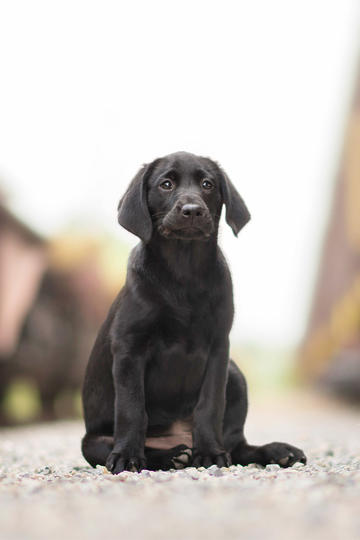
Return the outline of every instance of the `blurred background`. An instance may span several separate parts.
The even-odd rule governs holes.
[[[299,388],[335,394],[346,402],[360,403],[360,4],[357,0],[323,0],[187,1],[84,2],[79,0],[52,2],[2,1],[0,12],[0,425],[81,415],[80,388],[88,356],[97,331],[115,295],[125,281],[127,255],[138,240],[119,228],[115,217],[118,200],[141,165],[169,152],[186,150],[219,160],[248,205],[253,219],[236,240],[223,221],[220,241],[233,273],[236,314],[231,338],[233,358],[242,366],[249,381],[251,394],[272,396]]]

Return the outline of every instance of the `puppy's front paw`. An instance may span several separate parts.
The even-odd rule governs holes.
[[[215,464],[219,467],[229,467],[232,463],[230,454],[224,451],[215,453],[200,451],[193,449],[193,458],[192,467],[203,467],[207,468]]]
[[[134,457],[126,457],[121,453],[114,450],[109,455],[106,462],[106,468],[113,474],[118,474],[124,471],[139,472],[146,467],[146,461],[144,457],[132,456]]]
[[[259,447],[263,461],[262,465],[271,464],[278,464],[284,468],[289,467],[293,465],[297,462],[303,463],[305,465],[307,460],[305,455],[302,450],[298,449],[298,448],[286,443],[277,442],[273,442]]]

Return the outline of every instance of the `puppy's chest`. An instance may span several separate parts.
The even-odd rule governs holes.
[[[152,423],[160,410],[172,417],[181,417],[189,413],[195,405],[204,375],[208,358],[209,346],[192,345],[184,339],[182,341],[173,343],[172,345],[159,341],[153,351],[153,355],[147,366],[145,382],[145,389],[147,408]],[[161,423],[162,414],[157,420]]]
[[[188,373],[194,369],[194,365],[204,364],[208,356],[215,330],[213,320],[209,313],[204,313],[195,314],[184,314],[181,318],[168,315],[160,320],[156,331],[151,338],[151,348],[152,364],[161,370],[179,372],[184,371]]]
[[[196,294],[182,298],[179,293],[179,301],[174,305],[166,305],[159,315],[151,340],[151,357],[147,365],[145,385],[146,389],[147,405],[150,422],[161,422],[165,419],[161,416],[166,413],[169,417],[184,417],[192,411],[198,397],[210,352],[212,342],[218,331],[217,322],[217,313],[212,304],[212,299],[207,295]]]
[[[207,293],[194,292],[191,294],[184,295],[180,289],[178,295],[173,303],[166,305],[161,311],[158,321],[158,328],[160,337],[170,345],[176,342],[187,343],[188,348],[199,346],[204,342],[208,343],[216,327],[218,316],[218,310],[211,294]]]

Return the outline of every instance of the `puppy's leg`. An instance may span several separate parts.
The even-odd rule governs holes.
[[[82,451],[86,460],[95,468],[97,464],[105,465],[107,458],[112,450],[114,442],[113,438],[114,424],[114,407],[115,395],[111,369],[112,361],[112,357],[107,334],[108,328],[105,323],[101,329],[95,343],[90,357],[85,376],[82,395],[86,433],[82,441]]]
[[[113,437],[109,436],[101,435],[92,435],[87,433],[83,438],[81,448],[82,448],[82,452],[85,458],[91,466],[96,467],[97,464],[104,466],[109,455],[113,448],[114,441]]]
[[[113,379],[115,392],[114,415],[114,445],[106,461],[106,466],[114,475],[125,470],[134,471],[139,471],[146,466],[144,451],[145,443],[145,435],[147,427],[147,416],[145,408],[144,379],[144,360],[136,355],[132,356],[117,349],[113,357]]]
[[[306,458],[302,450],[286,443],[275,442],[259,446],[249,445],[244,436],[244,425],[247,413],[248,404],[247,399],[247,388],[245,378],[234,362],[230,361],[229,374],[226,391],[226,406],[224,418],[224,442],[226,449],[230,452],[233,464],[247,465],[250,463],[256,463],[264,466],[268,464],[278,464],[283,467],[287,467],[292,466],[296,461],[306,464]]]
[[[224,339],[210,350],[209,358],[199,396],[193,415],[193,467],[199,467],[201,466],[208,467],[216,463],[219,467],[231,465],[231,459],[229,454],[225,449],[223,439],[223,424],[225,405],[225,394],[228,359],[228,340]]]

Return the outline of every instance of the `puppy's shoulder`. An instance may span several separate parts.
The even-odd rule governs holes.
[[[139,242],[131,251],[128,259],[127,270],[127,274],[137,274],[137,279],[141,278],[143,274],[147,264],[146,258],[146,250],[142,242]]]
[[[222,251],[219,245],[217,247],[216,268],[218,273],[220,274],[221,279],[225,279],[225,281],[230,281],[231,284],[231,274],[230,269],[225,256]]]

